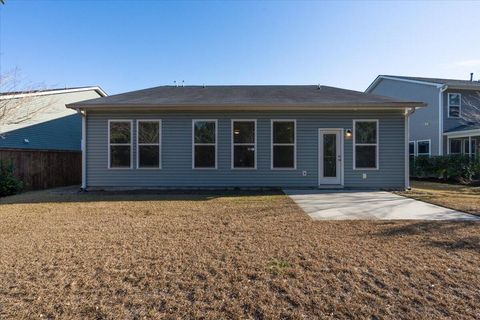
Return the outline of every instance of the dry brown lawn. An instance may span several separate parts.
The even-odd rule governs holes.
[[[261,319],[280,318],[437,319],[480,318],[480,224],[471,222],[440,223],[436,222],[311,221],[295,204],[282,194],[226,193],[222,194],[112,195],[56,195],[45,192],[35,192],[0,200],[0,319],[57,319],[246,318]]]
[[[399,192],[399,194],[419,200],[470,213],[477,215],[480,215],[480,187],[431,182],[421,181],[412,181],[412,190],[404,192]]]

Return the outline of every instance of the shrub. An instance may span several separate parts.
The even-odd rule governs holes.
[[[1,161],[0,162],[0,197],[15,194],[19,192],[23,189],[23,184],[18,178],[14,176],[14,167],[12,163],[7,164]]]
[[[410,172],[412,177],[421,178],[431,178],[445,180],[451,180],[463,183],[468,183],[476,179],[480,178],[480,157],[471,157],[467,155],[448,155],[446,156],[421,156],[415,157],[413,161],[410,164]]]

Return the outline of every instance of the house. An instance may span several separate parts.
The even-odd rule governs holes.
[[[477,154],[480,147],[480,81],[473,81],[473,73],[469,80],[462,80],[383,75],[379,75],[366,90],[366,92],[402,99],[421,101],[429,106],[417,111],[410,118],[410,156],[458,154]]]
[[[74,110],[66,109],[65,105],[73,102],[101,97],[105,97],[106,93],[100,87],[78,87],[76,88],[52,89],[21,92],[0,93],[0,107],[3,115],[0,119],[0,149],[58,150],[81,151],[81,118]]]
[[[414,110],[425,105],[420,102],[412,102],[326,86],[306,86],[162,86],[69,104],[68,108],[80,111],[83,117],[83,188],[92,189],[123,187],[129,188],[268,187],[389,188],[402,189],[408,186],[408,115]]]
[[[41,189],[81,183],[81,117],[76,111],[65,108],[65,104],[83,100],[107,96],[100,87],[80,87],[78,88],[71,88],[2,93],[0,95],[0,161],[13,164],[16,176],[24,183],[25,189]]]

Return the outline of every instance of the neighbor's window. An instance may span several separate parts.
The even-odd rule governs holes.
[[[449,117],[453,118],[457,118],[460,117],[461,107],[461,94],[459,93],[449,93],[448,96],[448,113]]]
[[[193,142],[194,146],[193,167],[203,169],[216,169],[216,149],[217,133],[216,129],[217,125],[217,120],[193,120]]]
[[[137,120],[137,168],[160,168],[161,164],[160,160],[161,156],[161,120]]]
[[[430,151],[430,140],[421,140],[417,141],[417,155],[420,156],[430,156],[431,152]]]
[[[411,162],[414,161],[415,155],[415,141],[410,141],[409,144],[409,157]]]
[[[296,124],[294,120],[272,120],[272,168],[277,169],[294,169],[296,166],[295,160],[296,146],[295,128]]]
[[[476,139],[471,139],[471,144],[469,147],[469,139],[465,139],[464,142],[464,154],[473,155],[477,154],[476,153]]]
[[[378,120],[354,120],[354,169],[378,169]]]
[[[232,168],[256,168],[256,159],[255,155],[256,145],[256,120],[232,120],[232,149],[233,155]]]
[[[450,154],[461,154],[462,152],[462,140],[460,139],[450,139]]]
[[[132,121],[128,120],[110,120],[109,123],[109,168],[131,168],[131,153],[132,143],[131,139],[132,127]]]

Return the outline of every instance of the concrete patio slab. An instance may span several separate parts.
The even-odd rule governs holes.
[[[356,220],[360,219],[401,220],[463,220],[480,221],[480,218],[473,215],[404,197],[389,192],[377,191],[315,190],[299,190],[285,189],[284,192],[289,196],[311,217],[318,220]]]

